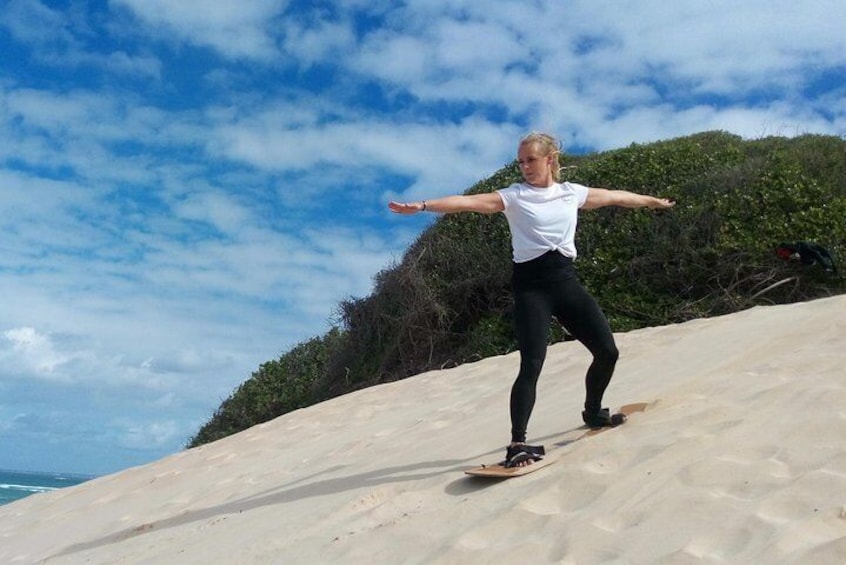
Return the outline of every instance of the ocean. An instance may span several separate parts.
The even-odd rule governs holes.
[[[83,483],[94,477],[70,474],[27,472],[0,470],[0,505],[6,504],[37,493],[46,492]]]

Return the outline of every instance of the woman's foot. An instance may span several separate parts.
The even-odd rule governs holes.
[[[524,467],[532,464],[536,461],[541,460],[545,454],[545,450],[543,446],[533,446],[518,442],[513,442],[508,446],[504,466],[508,468],[517,467]]]
[[[596,429],[604,427],[613,427],[622,424],[626,421],[626,417],[623,413],[611,414],[609,408],[604,408],[596,412],[590,413],[587,411],[583,411],[582,414],[583,420],[587,426],[593,429]]]

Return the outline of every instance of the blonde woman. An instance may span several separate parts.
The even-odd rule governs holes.
[[[526,444],[527,427],[535,403],[537,381],[545,360],[550,318],[554,315],[567,330],[591,352],[593,359],[587,371],[583,420],[590,427],[612,426],[623,422],[623,415],[612,415],[600,405],[612,376],[619,354],[607,319],[595,300],[578,281],[574,264],[577,253],[574,242],[579,211],[611,206],[638,208],[667,209],[675,204],[670,200],[626,191],[587,187],[579,184],[560,181],[560,143],[549,134],[531,133],[519,142],[517,158],[523,181],[490,193],[451,196],[408,203],[390,202],[388,206],[394,213],[411,214],[422,212],[450,213],[467,212],[491,213],[504,212],[512,235],[515,332],[521,357],[520,369],[510,395],[511,439],[506,451],[506,466],[524,466],[542,458],[545,448]]]

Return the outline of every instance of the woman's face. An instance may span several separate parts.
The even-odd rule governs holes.
[[[540,151],[537,144],[533,143],[528,143],[520,146],[518,150],[518,165],[525,181],[532,186],[543,187],[547,187],[552,185],[554,181],[552,170],[552,161],[555,156],[551,155],[544,156]]]

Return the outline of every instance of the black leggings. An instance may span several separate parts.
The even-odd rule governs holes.
[[[589,349],[593,357],[585,378],[586,390],[585,410],[589,413],[599,412],[604,393],[611,379],[619,354],[607,319],[595,300],[578,281],[572,260],[554,250],[528,262],[514,264],[513,283],[515,306],[515,330],[521,357],[520,370],[511,392],[510,404],[513,442],[525,442],[528,422],[536,399],[536,385],[545,359],[551,318],[553,314],[566,330]]]

